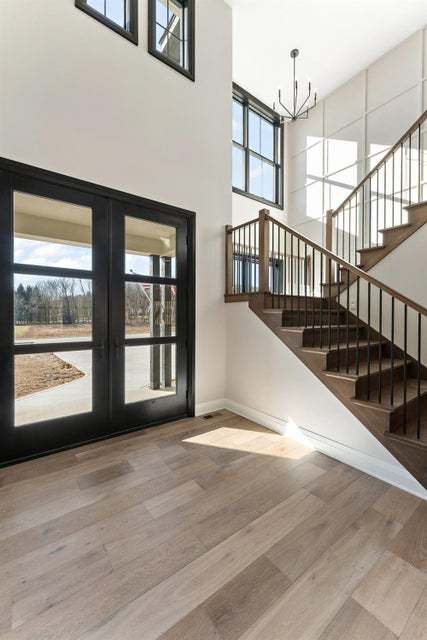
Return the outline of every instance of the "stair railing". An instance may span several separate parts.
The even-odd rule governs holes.
[[[427,309],[330,251],[270,216],[268,210],[260,210],[259,218],[225,230],[226,246],[226,302],[243,300],[256,293],[264,293],[266,304],[274,308],[286,308],[293,326],[308,328],[305,346],[328,350],[334,370],[361,377],[358,399],[376,403],[394,409],[389,431],[418,440],[427,435],[427,425],[422,425],[422,407],[427,401],[427,369],[424,365],[427,361],[427,341],[422,338],[427,335]],[[336,273],[340,274],[338,280],[333,279]]]
[[[427,152],[425,142],[427,138],[427,130],[425,125],[427,114],[427,109],[408,130],[400,138],[336,209],[327,211],[327,226],[325,247],[355,266],[361,264],[360,250],[381,246],[383,230],[408,223],[407,207],[427,199]]]

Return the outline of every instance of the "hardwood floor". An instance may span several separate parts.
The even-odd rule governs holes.
[[[105,441],[0,470],[0,638],[9,640],[342,640],[427,640],[427,503],[224,410],[207,419],[200,417]]]

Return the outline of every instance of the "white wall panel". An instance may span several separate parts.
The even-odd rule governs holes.
[[[419,81],[421,56],[422,54],[422,32],[417,32],[369,67],[368,72],[367,95],[368,110],[372,109],[386,102],[397,95],[405,91]]]
[[[326,135],[330,135],[353,122],[354,121],[363,117],[365,109],[365,72],[362,72],[338,89],[325,99],[325,119]]]
[[[412,89],[371,112],[367,117],[367,154],[371,155],[392,146],[417,118],[420,112],[420,87],[417,86]]]

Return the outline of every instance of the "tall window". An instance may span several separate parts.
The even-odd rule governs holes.
[[[149,52],[189,78],[194,80],[194,22],[195,4],[194,0],[149,0],[149,42],[148,46]]]
[[[75,0],[75,5],[97,20],[131,41],[136,44],[138,43],[138,0]]]
[[[283,136],[282,129],[277,116],[273,111],[236,85],[233,88],[232,179],[233,191],[271,205],[282,208],[283,204]]]

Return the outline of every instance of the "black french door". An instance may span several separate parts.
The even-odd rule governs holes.
[[[193,374],[194,325],[192,292],[193,264],[192,258],[193,216],[188,212],[28,167],[21,171],[2,171],[0,163],[0,464],[30,457],[134,429],[193,414],[192,378]]]

